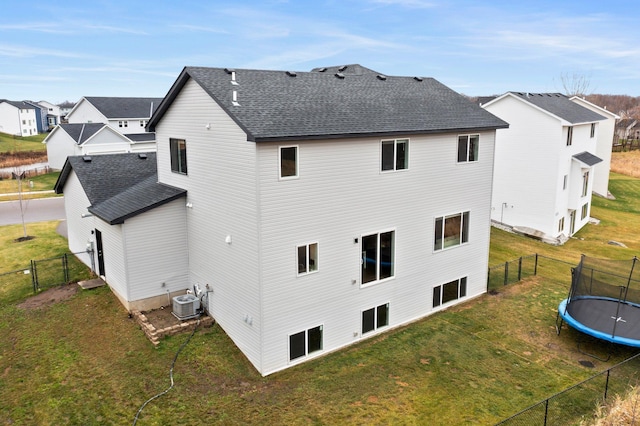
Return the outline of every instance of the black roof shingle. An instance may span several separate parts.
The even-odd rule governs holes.
[[[606,118],[589,109],[582,106],[572,101],[566,96],[560,93],[537,93],[515,92],[508,92],[559,117],[573,124],[586,123],[605,120]]]
[[[116,97],[96,97],[88,96],[83,98],[88,101],[106,117],[110,119],[145,119],[150,118],[161,102],[163,98]]]
[[[509,127],[506,123],[434,79],[426,78],[384,76],[359,65],[350,65],[340,71],[341,67],[331,67],[324,71],[294,72],[240,69],[234,70],[235,82],[232,82],[231,70],[221,68],[185,67],[149,123],[149,130],[154,131],[155,127],[184,85],[190,79],[196,81],[230,116],[247,134],[247,139],[255,142],[275,140],[344,138],[377,135],[399,135],[486,130]],[[234,106],[234,91],[237,102]]]

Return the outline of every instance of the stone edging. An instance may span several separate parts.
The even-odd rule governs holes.
[[[214,322],[213,318],[207,315],[204,315],[199,318],[195,318],[183,321],[179,324],[164,328],[158,329],[149,322],[147,316],[142,312],[134,310],[131,314],[135,320],[140,326],[144,333],[154,346],[158,345],[161,338],[179,333],[186,330],[193,330],[198,324],[198,320],[200,321],[199,326],[206,327],[211,327]]]

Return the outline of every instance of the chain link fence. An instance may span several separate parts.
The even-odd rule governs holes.
[[[592,418],[596,407],[605,403],[607,399],[617,395],[624,396],[633,387],[637,385],[640,379],[640,353],[602,372],[520,412],[502,421],[496,425],[515,426],[529,426],[564,425],[579,424]]]

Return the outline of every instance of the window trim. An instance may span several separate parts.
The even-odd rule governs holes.
[[[558,225],[558,232],[560,233],[564,232],[565,224],[565,217],[563,217],[559,220]]]
[[[187,152],[186,139],[182,138],[169,138],[170,146],[170,155],[171,171],[174,173],[184,175],[188,175],[188,159]],[[181,156],[179,155],[181,150],[180,147],[180,142],[184,143],[184,171],[182,166],[183,162]],[[174,148],[175,150],[175,156],[174,153]]]
[[[470,221],[470,210],[457,211],[459,212],[434,217],[433,226],[433,245],[432,243],[433,252],[439,252],[444,251],[469,244],[469,239],[470,229],[469,225]],[[460,242],[457,244],[445,247],[444,243],[445,239],[445,235],[446,219],[454,217],[460,215],[461,218],[460,233]],[[437,226],[438,220],[442,220],[441,231],[441,243],[439,248],[436,248],[437,235]],[[466,216],[466,223],[465,220],[465,214]]]
[[[317,273],[319,269],[318,265],[319,263],[319,245],[318,241],[314,241],[304,244],[296,245],[296,254],[297,276],[299,277]],[[305,264],[306,270],[300,273],[300,268],[299,249],[305,247],[305,256],[306,254]],[[315,260],[310,256],[311,248],[315,244]],[[312,259],[314,264],[314,269],[310,269]]]
[[[405,171],[409,169],[409,152],[410,138],[401,138],[399,139],[384,139],[380,141],[380,172],[385,173]],[[387,143],[393,143],[393,167],[388,169],[384,169],[384,152],[383,147]],[[398,144],[405,144],[405,151],[404,168],[398,168]]]
[[[361,326],[360,328],[361,336],[369,335],[378,331],[389,327],[390,323],[389,316],[390,318],[390,302],[386,302],[379,305],[368,308],[360,311]],[[366,331],[364,329],[364,313],[373,310],[374,317],[373,318],[373,329]],[[386,307],[386,323],[381,325],[377,324],[379,323],[378,309],[383,308],[381,307]]]
[[[588,218],[589,216],[589,204],[588,202],[584,204],[583,203],[581,210],[581,220],[584,220]]]
[[[595,123],[591,123],[590,136],[590,138],[594,138],[595,136],[596,127],[596,123],[594,122]]]
[[[452,302],[458,301],[462,299],[467,297],[468,289],[468,276],[464,276],[432,287],[432,309],[439,308],[445,306],[450,306]],[[443,302],[444,292],[444,286],[453,283],[457,281],[457,296],[454,298]],[[436,304],[436,292],[438,296],[438,300]],[[461,285],[464,281],[464,286]]]
[[[471,163],[475,163],[479,161],[479,153],[480,133],[476,134],[459,134],[457,137],[457,151],[456,149],[457,157],[457,163],[460,164]],[[473,159],[470,159],[470,151],[471,141],[474,136],[476,140],[475,150],[472,152],[475,154]],[[464,155],[464,160],[461,160],[461,154],[460,150],[461,146],[461,138],[466,138],[466,141]]]
[[[360,251],[359,255],[360,257],[360,270],[359,275],[361,287],[367,287],[395,279],[396,273],[396,259],[395,255],[396,249],[396,228],[389,228],[376,232],[362,233],[359,239],[360,243],[359,247]],[[373,236],[376,235],[376,277],[373,281],[363,282],[363,265],[366,261],[363,252],[363,241],[365,237]],[[380,246],[380,235],[388,233],[392,233],[392,243],[390,256],[391,260],[390,265],[391,269],[390,276],[380,279],[380,267],[381,263],[380,254],[381,253]]]
[[[298,331],[294,333],[289,334],[287,339],[288,343],[288,363],[300,362],[301,360],[305,360],[311,357],[315,356],[324,351],[324,323]],[[291,337],[299,334],[304,333],[305,342],[304,343],[304,355],[297,356],[294,358],[291,357],[292,353],[291,352],[292,348],[291,341]],[[318,328],[320,332],[320,348],[310,351],[309,350],[309,331],[313,330]]]
[[[582,191],[581,196],[585,198],[588,194],[589,184],[589,179],[590,175],[589,170],[588,170],[583,173]]]
[[[573,126],[567,126],[567,133],[566,146],[572,146],[573,128]]]
[[[299,163],[300,159],[299,158],[300,152],[299,145],[283,145],[278,147],[278,174],[279,180],[291,180],[299,178]],[[287,149],[290,148],[295,148],[295,175],[283,176],[282,173],[283,173],[282,166],[282,153],[283,149]]]

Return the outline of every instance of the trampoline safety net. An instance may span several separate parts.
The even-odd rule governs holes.
[[[580,263],[572,272],[572,284],[568,304],[573,300],[588,297],[605,298],[640,305],[640,263],[636,257],[629,260],[611,260],[592,258],[583,255]]]

